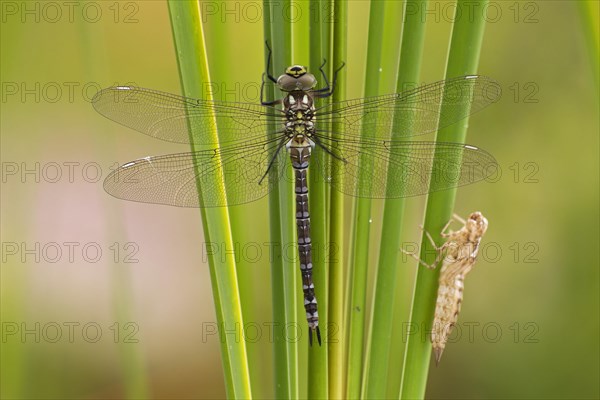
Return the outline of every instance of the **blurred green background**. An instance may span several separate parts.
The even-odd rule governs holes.
[[[215,319],[199,210],[132,203],[117,200],[104,193],[101,180],[117,165],[144,156],[186,151],[186,147],[150,139],[99,116],[89,102],[98,88],[127,83],[179,94],[180,88],[167,7],[164,2],[2,2],[1,51],[2,266],[1,271],[1,398],[218,398],[224,396],[218,338],[210,333]],[[427,398],[537,398],[599,398],[599,158],[597,26],[598,3],[590,2],[596,25],[586,29],[580,1],[508,2],[491,2],[479,71],[503,83],[503,99],[471,119],[468,142],[494,153],[503,171],[498,181],[460,188],[455,211],[462,216],[479,209],[491,223],[478,264],[468,278],[459,328],[439,367],[431,369]],[[226,62],[237,66],[235,76],[216,84],[215,98],[256,103],[263,65],[262,2],[204,2],[210,68]],[[267,199],[234,208],[248,223],[247,253],[260,250],[258,257],[243,257],[239,264],[254,301],[249,306],[259,325],[270,318]],[[450,2],[431,2],[422,75],[423,83],[443,79],[452,14]],[[368,1],[351,1],[349,7],[348,98],[361,97],[364,79]],[[272,397],[270,342],[263,340],[248,344],[256,397]],[[404,228],[407,242],[417,242],[425,198],[410,198]],[[398,314],[409,305],[415,265],[407,260],[399,277]],[[405,332],[394,332],[398,340],[390,350],[390,369],[400,368]],[[374,233],[381,224],[380,203],[376,201],[373,215]],[[309,63],[300,54],[294,63]]]

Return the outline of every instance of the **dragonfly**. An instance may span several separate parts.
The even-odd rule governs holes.
[[[404,140],[409,137],[429,133],[460,120],[497,101],[501,94],[499,86],[493,79],[478,75],[463,76],[433,83],[400,93],[320,104],[321,100],[334,94],[338,72],[344,65],[336,70],[330,83],[323,69],[325,62],[319,68],[325,85],[317,90],[317,78],[302,65],[290,65],[277,79],[270,73],[271,51],[269,47],[267,66],[262,80],[260,104],[204,100],[132,86],[116,86],[100,90],[92,100],[93,107],[102,115],[120,124],[157,139],[196,146],[195,151],[142,158],[125,164],[110,173],[104,181],[104,190],[116,198],[139,202],[185,207],[224,207],[243,204],[264,198],[285,177],[291,163],[296,205],[297,245],[310,345],[314,334],[321,345],[317,304],[312,276],[312,249],[308,200],[308,169],[338,192],[354,197],[391,198],[415,196],[468,184],[484,179],[496,170],[497,163],[492,155],[480,148],[465,144]],[[265,101],[264,88],[268,81],[281,90],[282,97],[274,101]],[[310,158],[313,152],[322,152],[322,156]],[[218,139],[209,134],[218,128]]]

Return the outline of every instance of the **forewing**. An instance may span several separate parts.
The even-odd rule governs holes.
[[[265,136],[269,124],[281,122],[281,112],[275,108],[252,104],[229,102],[206,101],[148,89],[129,86],[119,86],[105,89],[97,93],[92,100],[93,107],[102,115],[118,123],[155,138],[167,141],[181,143],[190,143],[190,131],[193,132],[194,143],[198,145],[216,145],[216,139],[209,135],[215,128],[215,121],[218,121],[219,140],[220,144],[242,140],[261,139]]]
[[[278,141],[272,140],[266,145],[254,145],[241,148],[230,148],[226,150],[209,150],[144,158],[123,165],[109,175],[104,182],[104,187],[107,192],[117,198],[139,202],[161,204],[184,207],[200,207],[198,185],[201,189],[202,207],[215,207],[236,205],[254,201],[264,197],[271,189],[274,183],[279,180],[286,168],[285,149],[279,151],[275,162],[279,175],[270,174],[260,183],[278,146]],[[222,190],[224,185],[226,192]]]
[[[345,138],[356,138],[360,136],[372,139],[390,140],[392,132],[399,138],[419,135],[435,131],[463,119],[472,114],[499,100],[501,93],[501,86],[494,80],[484,76],[463,76],[422,86],[415,89],[394,94],[345,101],[329,104],[316,110],[317,121],[322,123],[329,121],[342,123],[340,134]],[[442,101],[445,105],[441,111]],[[441,124],[438,128],[438,120]]]

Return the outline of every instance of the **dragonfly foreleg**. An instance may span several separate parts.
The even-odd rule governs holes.
[[[265,42],[266,47],[268,50],[266,71],[262,74],[261,95],[261,104],[264,106],[272,106],[277,105],[282,103],[282,100],[280,99],[272,101],[265,101],[264,98],[265,76],[271,81],[277,85],[277,81],[275,77],[271,75],[270,70],[272,59],[272,50],[269,45],[267,40]]]
[[[441,232],[441,236],[445,238],[447,238],[451,235],[451,231],[450,233],[446,233],[447,229],[448,229],[452,222],[456,221],[464,225],[466,224],[466,221],[461,217],[457,214],[455,212],[449,221],[448,221],[444,227]]]
[[[464,219],[457,214],[455,212],[453,215],[453,219],[457,220],[459,222],[464,225],[466,224],[466,223],[465,219]]]
[[[269,45],[267,40],[266,42],[265,40],[265,44],[268,50],[267,61],[266,73],[265,73],[268,77],[273,83],[277,84],[277,82],[276,78],[271,75],[269,69],[270,71],[270,67],[272,60],[272,50]]]
[[[266,106],[273,106],[275,105],[282,104],[282,99],[272,100],[274,101],[266,101],[264,100],[264,96],[265,78],[264,80],[265,75],[269,76],[270,80],[272,77],[266,73],[263,73],[262,79],[261,90],[261,95],[260,93],[261,99],[261,105]]]
[[[326,83],[326,87],[312,92],[315,93],[315,97],[324,98],[331,96],[334,93],[338,74],[341,69],[346,65],[342,62],[341,66],[337,68],[334,72],[333,79],[331,86],[330,86],[326,75],[322,68],[326,64],[324,62],[320,69]]]

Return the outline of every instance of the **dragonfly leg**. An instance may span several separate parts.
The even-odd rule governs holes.
[[[445,243],[440,247],[437,246],[434,240],[429,232],[424,229],[423,225],[419,225],[419,227],[424,233],[429,240],[432,246],[436,251],[441,252],[447,247],[447,244]]]
[[[462,225],[466,225],[466,221],[461,217],[458,214],[454,213],[450,220],[447,223],[442,230],[440,235],[445,238],[449,237],[452,233],[446,233],[446,231],[449,227],[452,222],[456,221],[462,224]]]
[[[262,79],[261,90],[261,95],[260,93],[261,99],[261,105],[266,106],[272,106],[283,103],[281,99],[279,99],[272,101],[266,101],[265,102],[264,97],[265,77],[266,73],[263,73]]]
[[[440,235],[445,238],[447,238],[451,236],[451,233],[446,233],[447,230],[451,224],[453,222],[457,219],[454,217],[458,215],[454,214],[453,216],[446,224],[442,229]],[[459,221],[460,223],[460,220]],[[464,223],[464,220],[463,221]]]
[[[438,253],[435,260],[432,264],[428,264],[422,260],[413,253],[410,253],[403,249],[401,249],[402,252],[412,257],[418,261],[421,265],[425,266],[430,269],[435,269],[435,267],[441,260],[443,256],[444,252],[448,246],[448,242],[444,243],[442,246],[438,247],[430,233],[424,229],[423,225],[419,225],[419,227],[424,233],[430,242],[432,246],[436,251]]]
[[[325,92],[330,90],[330,84],[326,74],[324,70],[323,69],[326,64],[326,60],[324,57],[323,62],[319,68],[319,70],[321,73],[324,79],[325,83],[325,87],[319,90],[321,91],[325,91]]]
[[[437,252],[438,253],[434,262],[433,265],[437,265],[442,259],[445,251],[450,244],[450,242],[446,241],[442,246],[438,247],[429,232],[424,230],[423,226],[420,226],[421,230],[422,229],[429,240],[431,244]],[[442,231],[443,232],[452,221],[449,221]],[[443,233],[440,235],[444,237]]]
[[[459,222],[464,225],[466,224],[466,222],[463,218],[458,215],[459,214],[454,213],[453,216],[453,218]]]
[[[333,153],[328,147],[324,145],[316,135],[313,135],[311,138],[315,140],[313,141],[327,153],[336,159],[344,163],[348,161]]]
[[[434,240],[429,232],[425,230],[423,226],[421,225],[420,224],[420,228],[424,233],[429,240],[434,249],[439,252],[442,248],[437,246]]]
[[[325,72],[323,69],[326,63],[326,59],[324,57],[323,62],[319,68],[325,82],[325,87],[322,88],[317,90],[313,90],[313,93],[322,93],[326,94],[330,92],[330,90],[331,90],[329,81]],[[328,97],[325,95],[321,96],[316,96],[319,97]]]
[[[420,264],[428,268],[429,269],[435,269],[435,264],[429,265],[431,264],[428,264],[424,261],[419,258],[416,254],[412,253],[409,252],[403,249],[400,249],[403,253],[413,258],[419,262],[419,264]]]
[[[270,71],[272,59],[272,50],[269,45],[267,40],[265,43],[267,50],[268,48],[267,62],[266,71],[262,74],[261,95],[261,104],[265,106],[271,106],[283,103],[280,99],[268,102],[264,100],[265,77],[268,77],[269,80],[276,84],[278,83],[275,77],[271,75]]]
[[[285,145],[287,141],[287,137],[284,137],[280,142],[270,162],[269,163],[268,167],[264,174],[261,178],[258,183],[261,186],[262,182],[268,174],[274,163],[280,151]]]
[[[272,60],[272,50],[269,45],[267,40],[266,42],[265,40],[265,44],[268,50],[267,61],[266,73],[265,73],[268,77],[273,83],[277,83],[277,82],[276,78],[271,75],[269,69],[270,71],[270,67]]]
[[[333,80],[331,86],[330,86],[327,78],[325,72],[321,69],[325,64],[324,62],[320,69],[326,83],[326,87],[318,90],[313,91],[313,93],[316,93],[315,97],[324,98],[331,96],[334,93],[338,74],[341,69],[345,66],[344,62],[341,63],[343,64],[334,71]]]

